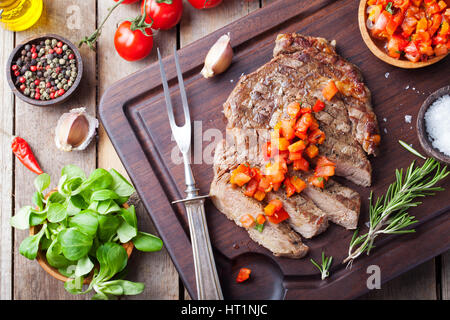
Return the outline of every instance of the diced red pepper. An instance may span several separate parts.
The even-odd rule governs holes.
[[[264,224],[266,220],[265,216],[261,214],[259,214],[256,219],[256,222],[259,224]]]
[[[295,152],[299,152],[303,150],[307,147],[307,143],[305,141],[301,140],[298,141],[292,144],[290,144],[288,148],[289,152],[293,153]]]
[[[256,190],[255,195],[254,193],[253,198],[259,201],[261,201],[265,198],[266,194],[266,193],[260,190]]]
[[[325,104],[320,100],[318,99],[313,107],[313,111],[315,112],[319,112],[323,110],[325,108]]]
[[[324,88],[323,87],[322,93],[326,100],[330,101],[338,91],[338,89],[335,84],[334,81],[330,80]]]
[[[308,181],[314,186],[320,188],[324,189],[324,178],[322,177],[317,177],[313,176],[315,177],[309,177]]]
[[[249,214],[244,214],[240,219],[240,221],[243,227],[249,229],[247,228],[251,228],[255,223],[255,220],[253,216]]]
[[[321,167],[316,167],[315,171],[315,175],[319,177],[323,177],[326,179],[331,176],[334,176],[335,172],[335,167],[333,166],[319,166]]]
[[[417,47],[415,43],[411,41],[405,49],[405,57],[409,60],[413,62],[415,62],[419,61],[420,57],[419,49]]]
[[[297,119],[297,118],[300,114],[301,105],[297,102],[291,102],[291,103],[287,105],[287,113],[290,117],[292,119]]]
[[[289,177],[286,177],[285,181],[284,179],[284,183],[286,194],[286,195],[288,198],[293,195],[296,191],[296,189],[292,183]]]
[[[393,15],[392,15],[386,26],[386,31],[389,36],[392,36],[399,26],[402,24],[403,20],[403,13],[400,11]]]
[[[393,35],[390,39],[387,45],[388,55],[392,57],[397,59],[400,58],[402,52],[408,44],[408,41],[407,41],[402,37],[398,35]]]
[[[322,157],[319,157],[317,161],[316,166],[335,166],[335,163],[331,161],[326,157],[324,156],[320,156]]]
[[[249,277],[251,273],[251,269],[247,268],[241,268],[236,279],[237,282],[240,283],[245,281],[250,278]]]
[[[244,194],[249,197],[253,197],[258,187],[259,183],[256,178],[252,178],[247,184],[245,187],[245,189]]]
[[[272,216],[268,216],[267,218],[269,222],[276,224],[278,224],[283,221],[289,218],[290,217],[288,213],[283,209],[285,208],[281,208],[281,209],[275,212]]]
[[[293,161],[298,160],[302,158],[302,152],[290,152],[289,155],[289,160]]]
[[[321,144],[324,142],[325,138],[325,133],[319,129],[315,129],[310,133],[308,137],[308,141],[313,144]]]
[[[307,172],[309,169],[309,163],[306,159],[302,158],[302,159],[295,160],[293,163],[293,169],[295,170],[299,170]]]
[[[313,117],[311,113],[306,113],[301,116],[301,117],[297,122],[295,126],[295,130],[300,132],[305,134],[311,124],[312,122]]]
[[[303,191],[306,187],[306,183],[301,179],[296,176],[292,176],[290,179],[291,184],[294,186],[296,192],[299,193]]]
[[[371,30],[373,36],[378,37],[384,37],[384,32],[389,21],[392,15],[390,13],[385,10],[383,10],[379,15],[372,29]]]
[[[281,125],[280,132],[282,135],[284,137],[289,140],[292,140],[295,136],[295,131],[293,127],[294,127],[295,123],[295,119],[290,119],[292,120],[281,120]]]
[[[237,173],[233,175],[232,175],[230,179],[230,183],[235,184],[239,185],[237,186],[242,186],[251,180],[251,177],[248,175],[244,173]]]
[[[306,155],[311,159],[315,158],[318,154],[319,151],[317,146],[313,144],[310,144],[305,150]]]

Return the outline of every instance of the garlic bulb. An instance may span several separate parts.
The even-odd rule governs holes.
[[[230,42],[230,38],[229,34],[225,34],[219,38],[216,42],[210,49],[205,59],[205,63],[201,73],[205,78],[209,78],[215,75],[223,72],[230,66],[232,59],[233,55],[233,51]]]
[[[95,131],[98,126],[98,120],[95,118],[87,114],[85,108],[78,108],[70,110],[68,113],[64,113],[60,118],[55,129],[55,143],[58,149],[65,151],[69,151],[76,150],[74,151],[84,150],[92,140],[95,134]]]

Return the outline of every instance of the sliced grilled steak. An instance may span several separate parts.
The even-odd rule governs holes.
[[[273,199],[278,199],[282,201],[284,209],[287,211],[290,217],[288,220],[289,225],[297,232],[306,238],[311,238],[321,233],[327,229],[328,225],[328,219],[325,213],[315,205],[313,201],[306,197],[298,194],[287,198],[283,189],[276,192],[269,192],[266,196],[265,200],[269,201]]]
[[[308,230],[312,230],[313,236],[323,231],[324,225],[317,225],[316,222],[325,212],[326,217],[332,221],[349,229],[356,228],[359,215],[360,203],[360,198],[358,193],[340,184],[332,179],[328,180],[326,188],[322,190],[309,185],[301,194],[299,200],[290,200],[297,202],[296,207],[302,211],[297,213],[291,223],[292,227],[304,237],[309,238]],[[234,128],[226,130],[226,146],[224,146],[225,142],[220,143],[216,148],[214,162],[215,167],[223,171],[230,171],[242,163],[247,163],[253,167],[263,168],[266,163],[260,151],[262,145],[267,139],[268,131],[263,129],[244,129]],[[285,202],[284,189],[273,194],[284,202],[286,211],[288,207],[293,209],[293,204]],[[308,180],[309,175],[299,171],[295,171],[291,168],[289,172],[290,176],[296,175],[304,181]],[[295,222],[299,224],[302,222],[309,222],[303,226],[298,225],[294,226]],[[308,215],[308,218],[302,220],[302,215]],[[312,201],[303,202],[301,198]],[[297,196],[293,196],[289,199],[297,199]],[[311,204],[316,208],[312,211]],[[265,197],[271,197],[270,193]],[[290,210],[289,214],[295,210]],[[320,221],[324,223],[327,221]]]
[[[240,219],[244,214],[251,214],[256,220],[257,214],[263,214],[263,204],[251,198],[245,196],[240,189],[234,187],[229,183],[230,173],[222,171],[216,171],[212,182],[210,191],[211,199],[218,210],[225,214],[227,218],[234,221],[237,225],[241,226]],[[252,228],[247,229],[250,238],[256,242],[269,250],[276,256],[281,256],[293,258],[300,258],[306,255],[308,251],[308,247],[302,243],[300,236],[284,221],[278,224],[266,223],[262,232]]]
[[[303,37],[297,39],[311,39],[307,48],[302,51],[296,47],[286,54],[277,53],[276,57],[253,73],[242,77],[224,105],[224,112],[228,120],[228,127],[270,129],[284,116],[282,107],[295,100],[300,101],[306,106],[313,106],[318,98],[324,101],[326,106],[324,110],[316,115],[322,130],[327,134],[326,143],[321,146],[322,152],[331,157],[337,166],[336,174],[345,177],[358,184],[368,187],[371,183],[371,166],[364,153],[363,148],[368,152],[374,154],[376,150],[376,143],[368,141],[378,132],[377,122],[370,105],[370,93],[359,78],[359,73],[353,65],[345,61],[334,53],[334,48],[330,45],[325,46],[330,53],[325,53],[317,48],[326,45],[315,38]],[[330,101],[324,100],[321,90],[330,79],[334,79],[336,83],[341,84],[342,90],[359,98],[339,93]],[[338,81],[334,74],[344,77]],[[350,91],[348,83],[352,84]],[[347,87],[343,88],[344,81]]]
[[[332,179],[328,179],[325,189],[321,189],[310,185],[302,191],[302,195],[306,196],[313,201],[316,206],[326,213],[327,216],[331,221],[348,229],[356,229],[359,217],[361,203],[359,194],[353,190],[342,185]],[[290,170],[290,175],[296,175],[307,182],[309,174],[298,171]]]
[[[243,142],[244,141],[258,140],[256,130],[243,130],[235,128],[231,130],[227,131],[228,145],[223,141],[217,145],[215,152],[215,161],[214,159],[215,172],[230,172],[241,163],[248,163],[252,166],[260,167],[264,165],[264,160],[258,157],[252,157],[249,155],[257,153],[259,156],[258,148]],[[288,199],[285,195],[284,189],[277,192],[268,193],[265,200],[278,198],[282,201],[285,209],[291,217],[288,222],[292,228],[306,238],[310,238],[324,231],[328,226],[328,221],[327,214],[317,207],[311,200],[304,196],[296,195]],[[232,143],[233,138],[236,138],[237,143]],[[247,134],[240,134],[241,132],[245,132]]]
[[[248,230],[250,237],[279,256],[302,257],[307,253],[308,248],[304,245],[296,231],[306,238],[312,237],[322,232],[328,227],[328,219],[351,230],[357,227],[360,208],[359,194],[329,178],[324,190],[309,185],[300,193],[287,198],[284,191],[269,192],[262,203],[244,195],[241,189],[229,184],[230,172],[241,163],[247,163],[251,166],[263,168],[266,162],[261,151],[261,146],[268,140],[270,131],[279,120],[288,117],[283,107],[293,101],[301,101],[303,105],[312,107],[319,98],[326,104],[324,110],[315,114],[321,128],[326,134],[325,142],[319,146],[319,153],[336,163],[336,174],[342,176],[355,183],[365,186],[371,185],[371,165],[365,153],[376,155],[379,142],[379,132],[376,117],[372,110],[369,91],[364,83],[357,67],[338,56],[334,48],[326,39],[309,37],[296,34],[284,34],[277,37],[273,59],[254,72],[242,77],[224,104],[224,113],[228,120],[226,146],[224,141],[218,144],[214,159],[214,170],[215,174],[210,193],[215,206],[237,224],[241,226],[240,219],[244,214],[251,214],[255,217],[263,211],[265,203],[274,198],[280,199],[290,216],[288,220],[279,224],[267,223],[262,233],[252,228]],[[340,91],[329,101],[325,100],[321,91],[330,80],[334,81]],[[306,181],[310,174],[290,169],[289,175],[296,175]]]
[[[341,93],[339,97],[344,103],[347,108],[348,114],[353,126],[352,133],[354,137],[368,154],[376,154],[378,143],[372,138],[376,135],[380,136],[376,117],[372,109],[370,92],[363,82],[362,76],[358,68],[341,57],[336,52],[334,47],[326,39],[322,38],[309,37],[294,33],[282,34],[277,36],[274,52],[274,56],[288,56],[297,61],[303,63],[302,68],[306,68],[314,72],[319,77],[323,77],[334,80]]]

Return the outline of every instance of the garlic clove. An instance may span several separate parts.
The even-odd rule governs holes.
[[[206,78],[210,78],[225,71],[230,65],[232,61],[233,55],[233,51],[231,45],[231,40],[229,34],[225,34],[219,38],[216,42],[210,49],[205,59],[204,66],[200,73]]]
[[[80,150],[84,150],[91,141],[94,136],[96,128],[98,127],[98,120],[86,113],[85,108],[76,108],[67,113],[64,113],[60,118],[55,129],[55,143],[58,149],[65,151]]]

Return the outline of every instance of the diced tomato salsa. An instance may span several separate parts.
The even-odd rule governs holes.
[[[288,198],[303,191],[307,187],[307,183],[297,176],[288,176],[288,165],[292,165],[293,170],[309,172],[311,163],[315,162],[314,175],[309,178],[308,182],[315,187],[324,188],[325,183],[335,172],[335,164],[324,156],[320,156],[318,145],[322,144],[326,137],[324,132],[320,129],[314,113],[322,111],[326,107],[325,103],[318,99],[313,107],[302,107],[301,103],[294,102],[287,105],[285,112],[290,118],[282,120],[276,124],[270,134],[271,138],[262,147],[263,156],[267,163],[263,169],[252,167],[246,163],[238,165],[231,173],[230,183],[241,187],[245,195],[260,201],[264,200],[268,192],[277,191],[283,186]],[[262,232],[266,220],[276,224],[289,218],[288,214],[283,208],[281,200],[273,199],[264,207],[264,215],[260,214],[256,218],[249,214],[245,214],[239,219],[244,228],[255,228]],[[336,92],[334,82],[330,81],[332,83],[330,91],[325,96],[327,100],[331,99]]]
[[[396,59],[407,59],[413,62],[426,61],[433,57],[447,54],[450,49],[450,33],[449,29],[450,17],[450,11],[446,1],[442,0],[368,0],[367,15],[367,25],[372,37],[385,41],[385,48],[388,55]]]

